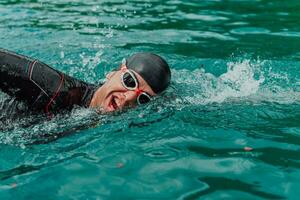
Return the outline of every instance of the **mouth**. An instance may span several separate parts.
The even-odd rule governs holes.
[[[117,104],[116,97],[112,95],[110,100],[109,103],[108,107],[108,111],[114,111],[118,109],[119,109],[118,102]]]
[[[115,110],[118,109],[118,105],[117,105],[115,97],[113,97],[111,101],[111,104]]]

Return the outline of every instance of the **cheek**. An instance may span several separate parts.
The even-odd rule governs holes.
[[[100,106],[101,103],[99,95],[95,94],[91,101],[90,106],[90,107],[94,107],[92,108]]]
[[[117,76],[114,77],[107,82],[108,87],[113,89],[117,89],[118,90],[123,88],[122,84],[119,77]]]
[[[134,91],[129,91],[125,93],[126,97],[126,104],[129,105],[135,105],[136,103],[136,95]]]

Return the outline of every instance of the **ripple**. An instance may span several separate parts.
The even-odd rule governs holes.
[[[117,169],[126,168],[130,168],[130,167],[133,163],[133,159],[130,154],[123,154],[119,155],[109,156],[104,158],[99,162],[101,166],[107,169]]]
[[[283,133],[288,134],[294,135],[295,136],[300,137],[300,127],[290,127],[288,128],[284,128],[282,129]]]
[[[170,29],[166,30],[154,30],[148,31],[138,30],[134,30],[132,29],[130,33],[126,35],[121,35],[116,38],[118,40],[126,42],[125,44],[135,44],[135,45],[147,43],[156,44],[172,44],[177,43],[198,44],[200,40],[204,40],[213,39],[221,41],[234,41],[238,40],[236,38],[215,32],[207,31],[198,31],[178,30],[174,30]]]
[[[271,31],[265,28],[253,27],[241,27],[243,28],[239,28],[233,29],[231,30],[230,33],[240,35],[255,34],[269,34],[270,32]]]
[[[173,148],[167,147],[165,148],[157,148],[149,149],[145,151],[144,156],[145,156],[152,160],[161,161],[173,161],[179,158],[180,154],[180,151]]]
[[[211,186],[207,191],[203,191],[194,196],[195,199],[195,197],[199,197],[204,194],[213,192],[218,191],[218,192],[223,190],[224,192],[228,190],[230,190],[239,191],[243,193],[247,193],[253,195],[257,197],[271,199],[282,199],[283,197],[279,195],[275,195],[267,192],[261,191],[257,189],[256,185],[247,183],[243,181],[235,180],[230,178],[214,177],[202,177],[204,178],[199,178],[199,180],[204,182]]]
[[[190,13],[186,13],[188,14],[184,14],[184,16],[186,19],[195,20],[210,21],[225,21],[229,19],[226,17],[217,16],[213,15],[195,14],[191,13]]]
[[[292,37],[300,37],[300,32],[296,32],[286,31],[284,32],[276,32],[271,34],[275,36]]]

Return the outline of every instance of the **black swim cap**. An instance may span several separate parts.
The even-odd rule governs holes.
[[[132,70],[138,73],[147,83],[156,94],[160,93],[161,92],[167,88],[170,82],[171,76],[171,74],[169,66],[165,60],[159,56],[155,54],[151,53],[138,53],[131,56],[127,59],[126,60],[126,64],[127,68]]]

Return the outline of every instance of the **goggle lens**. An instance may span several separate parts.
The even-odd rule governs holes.
[[[134,78],[131,73],[127,72],[126,71],[123,75],[123,82],[125,86],[129,89],[135,89],[137,86],[136,80]]]
[[[150,96],[145,93],[141,93],[137,98],[137,102],[140,104],[144,104],[148,103],[151,99],[150,100]]]

